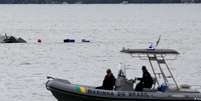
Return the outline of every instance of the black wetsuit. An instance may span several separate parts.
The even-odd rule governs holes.
[[[143,70],[143,76],[144,77],[140,78],[137,79],[141,81],[136,85],[136,86],[135,90],[138,91],[142,91],[144,87],[145,88],[151,88],[153,84],[153,80],[150,74],[146,69],[144,72]]]
[[[112,73],[108,74],[107,74],[104,79],[103,82],[103,89],[108,90],[113,90],[113,88],[115,84],[115,80],[116,80]]]

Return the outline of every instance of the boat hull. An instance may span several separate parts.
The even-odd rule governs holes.
[[[133,99],[118,98],[108,98],[98,97],[90,96],[86,96],[75,94],[68,92],[63,93],[59,91],[60,92],[56,91],[51,91],[54,96],[55,96],[58,101],[196,101],[198,100],[193,100],[187,99],[189,100],[179,99],[145,99],[147,98],[143,99],[137,99],[131,98]]]
[[[200,93],[190,94],[192,93],[172,93],[154,92],[145,92],[127,91],[120,91],[102,90],[94,89],[94,88],[81,85],[78,85],[70,84],[70,82],[66,80],[57,79],[55,80],[49,80],[46,84],[47,89],[50,90],[55,97],[58,101],[201,101],[201,98]]]

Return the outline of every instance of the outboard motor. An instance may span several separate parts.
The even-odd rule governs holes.
[[[125,68],[123,68],[121,67],[118,74],[115,84],[115,90],[118,91],[132,91],[133,89],[133,81],[132,80],[128,80],[126,77],[126,75]]]

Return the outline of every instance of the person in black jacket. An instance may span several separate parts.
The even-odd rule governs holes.
[[[153,80],[150,74],[146,68],[146,66],[142,66],[142,70],[143,74],[142,78],[140,78],[136,79],[141,81],[136,85],[136,86],[135,90],[138,91],[142,91],[144,87],[145,88],[151,88],[153,84]]]
[[[111,73],[111,69],[107,69],[106,72],[107,73],[104,78],[102,86],[98,87],[95,88],[99,89],[112,90],[113,90],[115,83],[115,79],[116,81],[115,76],[114,78],[112,71]]]

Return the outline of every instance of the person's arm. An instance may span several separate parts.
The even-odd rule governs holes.
[[[139,77],[136,77],[135,80],[137,80],[141,81],[143,79]]]

